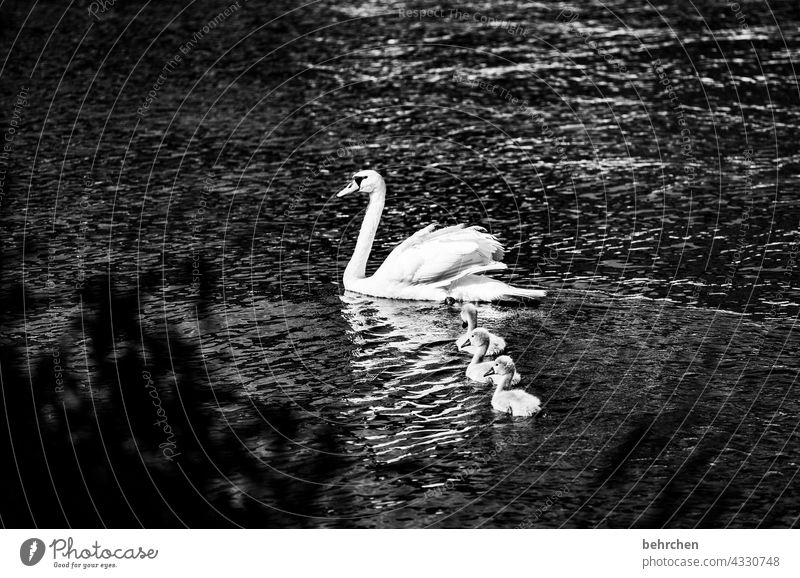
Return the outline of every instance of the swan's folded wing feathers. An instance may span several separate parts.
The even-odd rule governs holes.
[[[408,267],[408,263],[404,263],[408,256],[408,249],[414,247],[419,243],[421,239],[426,238],[435,227],[435,224],[431,224],[416,232],[402,242],[395,246],[383,262],[375,272],[375,276],[402,281],[405,276],[404,272]]]
[[[403,250],[412,247],[434,240],[449,236],[460,230],[464,230],[465,225],[461,224],[445,227],[434,231],[436,224],[431,224],[418,231],[397,246],[395,250],[399,249]]]
[[[491,259],[498,261],[502,261],[505,252],[502,245],[495,236],[488,233],[486,231],[483,227],[477,226],[471,226],[464,230],[464,234],[475,240],[491,255]]]
[[[481,253],[478,244],[470,242],[440,241],[425,244],[425,259],[421,261],[420,266],[415,272],[411,280],[412,283],[433,283],[451,279],[461,271],[479,265],[486,264],[486,258]]]
[[[507,268],[505,264],[494,259],[497,254],[502,255],[502,248],[496,240],[471,230],[466,229],[425,243],[417,249],[425,256],[420,261],[419,269],[412,275],[411,282],[417,284],[430,284],[436,286],[445,286],[466,275]]]
[[[416,232],[399,244],[393,249],[392,254],[396,252],[401,252],[409,247],[419,243],[423,239],[429,236],[431,232],[436,226],[436,224],[431,224]]]
[[[433,226],[429,226],[417,232],[395,248],[380,267],[378,273],[392,279],[407,283],[441,286],[447,285],[468,274],[506,268],[500,261],[504,253],[502,246],[497,239],[478,226],[468,227],[461,225],[455,225],[432,231]]]
[[[416,232],[400,243],[392,250],[378,270],[383,274],[388,274],[393,278],[399,277],[396,273],[404,254],[417,247],[434,237],[439,235],[443,232],[459,228],[463,228],[464,224],[433,231],[437,224],[431,224]]]

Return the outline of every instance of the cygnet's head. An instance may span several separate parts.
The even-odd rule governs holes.
[[[467,303],[462,306],[460,314],[462,321],[462,328],[468,328],[470,325],[470,319],[473,327],[477,324],[477,310],[475,306],[471,303]]]
[[[468,341],[465,345],[472,345],[478,347],[489,344],[490,338],[488,331],[482,328],[477,328],[471,333]]]
[[[516,370],[515,365],[511,357],[505,355],[497,358],[490,369],[485,373],[484,377],[487,377],[491,375],[497,375],[501,376],[510,374],[513,375]]]
[[[358,192],[370,194],[378,190],[385,188],[383,179],[379,173],[373,170],[362,170],[354,174],[351,182],[347,186],[337,193],[337,197],[341,197],[356,192]]]

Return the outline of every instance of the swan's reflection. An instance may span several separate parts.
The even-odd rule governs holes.
[[[382,376],[386,376],[379,382],[384,385],[394,377],[425,379],[442,373],[447,374],[444,370],[463,361],[464,367],[468,361],[465,356],[459,356],[454,341],[457,334],[455,322],[457,318],[451,308],[444,305],[376,298],[346,292],[341,298],[343,304],[342,315],[351,328],[350,337],[356,347],[353,353],[352,366],[356,377],[373,384]],[[448,381],[433,378],[434,382]]]
[[[377,298],[362,295],[347,291],[340,298],[343,304],[342,314],[352,328],[354,336],[357,340],[366,337],[377,337],[382,341],[378,344],[404,351],[408,351],[440,345],[444,346],[452,344],[457,334],[458,318],[455,308],[436,303]]]
[[[463,375],[469,358],[458,352],[454,343],[460,328],[458,308],[435,303],[424,303],[375,298],[348,292],[341,296],[342,315],[351,328],[350,337],[356,347],[350,362],[357,385],[348,401],[354,413],[367,414],[371,430],[367,436],[376,452],[388,461],[395,461],[405,456],[435,450],[438,446],[460,442],[477,421],[473,414],[478,411],[488,392],[469,383]]]

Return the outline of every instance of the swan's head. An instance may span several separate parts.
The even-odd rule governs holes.
[[[462,321],[462,327],[466,329],[470,326],[470,320],[473,328],[477,323],[477,310],[475,306],[470,303],[465,303],[462,308],[460,314]]]
[[[480,348],[485,345],[488,346],[490,339],[490,335],[488,331],[482,328],[477,328],[471,333],[468,341],[465,345],[472,345]]]
[[[493,375],[497,375],[501,376],[510,374],[513,375],[516,370],[515,365],[511,357],[503,355],[497,358],[490,369],[484,374],[484,378]]]
[[[384,181],[380,174],[376,171],[372,170],[361,170],[354,175],[352,181],[347,186],[337,193],[337,197],[341,197],[356,192],[361,192],[370,194],[378,190],[385,189]]]

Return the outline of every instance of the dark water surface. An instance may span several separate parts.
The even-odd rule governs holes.
[[[579,8],[539,2],[426,5],[312,2],[198,3],[116,3],[92,17],[87,1],[60,6],[14,2],[0,4],[2,103],[6,150],[1,202],[3,409],[11,430],[2,447],[8,487],[1,512],[3,525],[395,527],[789,527],[798,525],[798,352],[800,209],[800,97],[794,61],[800,54],[800,14],[795,3],[652,3],[608,2]],[[461,330],[457,307],[344,295],[340,282],[363,216],[364,200],[332,196],[360,168],[376,168],[388,181],[387,203],[373,252],[373,268],[398,241],[429,222],[483,224],[508,247],[506,281],[548,288],[549,297],[538,307],[481,306],[481,322],[507,338],[526,388],[544,401],[544,411],[533,420],[512,419],[492,412],[487,388],[465,380],[466,359],[452,345]],[[415,18],[400,11],[428,7],[439,12]]]

